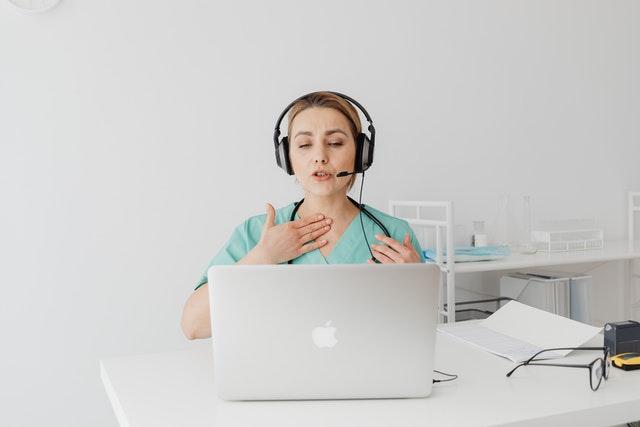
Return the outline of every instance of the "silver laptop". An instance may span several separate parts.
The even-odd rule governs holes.
[[[226,400],[267,400],[424,397],[431,394],[438,296],[438,271],[436,266],[424,264],[378,265],[355,265],[250,265],[214,266],[208,269],[214,363],[214,380],[218,396]]]

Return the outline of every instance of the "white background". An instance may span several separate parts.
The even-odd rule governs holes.
[[[369,109],[378,130],[375,163],[366,177],[364,201],[385,211],[388,199],[454,200],[459,242],[469,237],[472,220],[496,218],[500,193],[510,193],[515,207],[524,193],[532,196],[535,219],[594,218],[605,231],[607,240],[626,237],[626,190],[640,190],[640,3],[636,1],[504,1],[254,2],[63,0],[58,7],[43,15],[22,15],[9,8],[0,8],[0,331],[0,424],[9,425],[113,426],[117,423],[99,381],[98,358],[167,350],[189,346],[178,328],[182,305],[208,262],[241,219],[262,212],[266,200],[282,207],[301,196],[292,179],[275,167],[271,137],[275,118],[290,100],[311,90],[332,89],[352,95]],[[594,275],[602,296],[598,310],[610,320],[620,320],[620,301],[615,297],[623,269],[614,263]]]

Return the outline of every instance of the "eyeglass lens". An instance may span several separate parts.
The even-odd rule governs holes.
[[[597,358],[590,366],[590,381],[592,390],[597,390],[602,380],[603,372],[603,367],[604,363],[603,359]]]

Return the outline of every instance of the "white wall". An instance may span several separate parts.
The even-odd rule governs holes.
[[[376,160],[366,179],[364,201],[384,209],[388,199],[451,199],[457,204],[457,222],[470,233],[471,219],[491,219],[496,213],[499,193],[531,194],[536,218],[596,217],[610,238],[625,237],[625,191],[640,188],[639,100],[640,4],[634,1],[547,1],[324,2],[86,1],[63,0],[55,10],[40,16],[24,16],[0,7],[0,271],[1,283],[0,420],[3,425],[112,426],[116,423],[99,380],[97,358],[188,347],[178,327],[182,304],[207,263],[242,218],[261,212],[266,200],[282,206],[300,197],[293,180],[275,167],[271,139],[275,117],[292,98],[314,89],[332,89],[351,94],[369,108],[378,129]],[[606,286],[615,286],[620,276],[613,271]]]

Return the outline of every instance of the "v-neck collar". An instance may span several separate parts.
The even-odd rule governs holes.
[[[327,264],[332,264],[337,263],[333,260],[338,260],[345,259],[345,256],[341,255],[344,251],[343,248],[351,248],[352,251],[355,246],[352,244],[356,242],[358,234],[353,230],[354,227],[359,226],[359,220],[360,212],[358,212],[347,227],[343,232],[334,246],[330,254],[326,258]],[[320,251],[318,248],[318,252],[322,255]]]
[[[325,257],[322,253],[319,248],[316,249],[305,254],[313,259],[314,263],[325,264],[335,264],[334,260],[337,258],[338,260],[346,258],[344,256],[338,257],[339,254],[342,247],[353,247],[352,243],[353,243],[357,240],[356,235],[352,230],[356,223],[360,221],[359,217],[362,213],[358,212],[354,217],[338,239],[329,255]],[[301,219],[298,213],[296,213],[296,218]],[[335,255],[337,251],[338,255]]]

